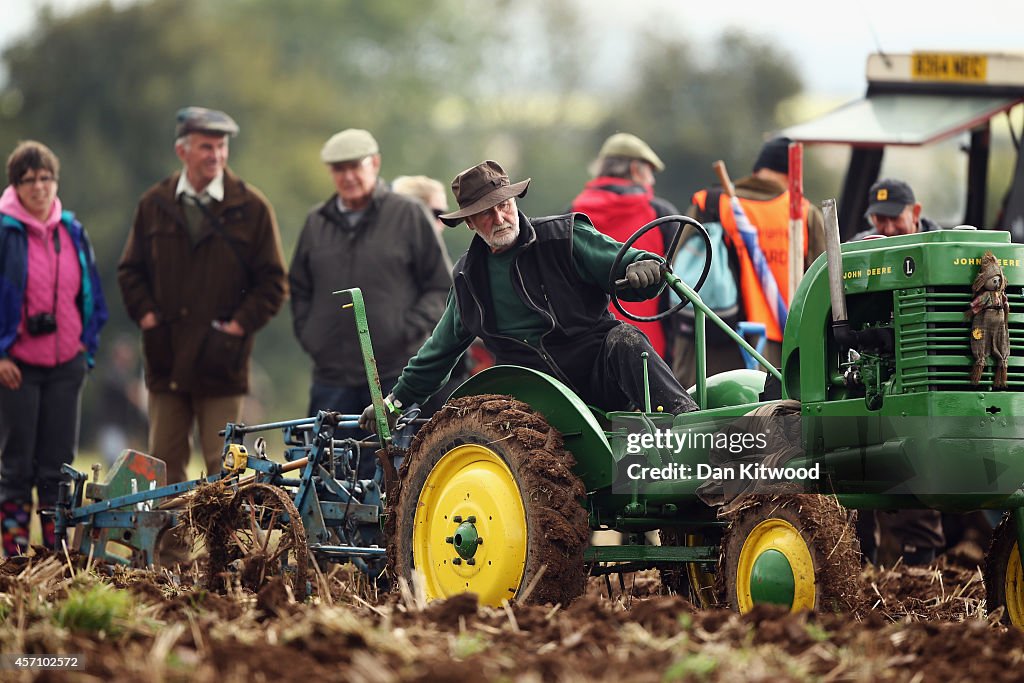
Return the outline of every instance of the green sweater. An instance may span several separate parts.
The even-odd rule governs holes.
[[[404,405],[424,402],[446,383],[453,369],[474,338],[462,325],[453,289],[448,296],[444,313],[431,335],[407,365],[393,390],[395,397]],[[540,338],[549,328],[548,321],[522,301],[513,287],[510,274],[511,262],[520,247],[498,254],[488,253],[488,273],[492,295],[490,303],[495,316],[498,334],[515,337],[536,348]],[[573,226],[572,244],[573,267],[584,282],[608,291],[608,273],[621,244],[599,232],[579,215]],[[620,298],[627,301],[638,301],[656,296],[661,283],[639,290],[627,289],[619,292]],[[650,252],[631,249],[620,265],[616,280],[624,277],[625,267],[637,260],[647,259],[663,260]]]

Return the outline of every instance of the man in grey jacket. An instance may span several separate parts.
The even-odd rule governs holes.
[[[392,387],[409,358],[417,351],[443,313],[447,295],[452,283],[449,265],[426,212],[416,200],[391,192],[379,178],[381,159],[377,142],[368,131],[349,128],[329,138],[320,154],[327,167],[337,192],[308,213],[294,254],[289,275],[294,332],[304,350],[312,357],[314,365],[309,407],[310,415],[321,409],[359,414],[370,398],[353,319],[340,311],[340,302],[333,292],[358,286],[363,292],[382,387]],[[367,470],[372,475],[373,459],[365,457]]]

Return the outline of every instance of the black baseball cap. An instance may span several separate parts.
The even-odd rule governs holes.
[[[887,178],[878,181],[869,189],[869,203],[867,214],[876,214],[891,217],[898,216],[909,205],[914,205],[916,201],[913,191],[908,184],[900,180]]]

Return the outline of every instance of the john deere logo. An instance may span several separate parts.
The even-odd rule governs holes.
[[[888,193],[887,189],[882,188],[877,191],[877,198],[876,196],[877,201],[883,201],[887,200]]]

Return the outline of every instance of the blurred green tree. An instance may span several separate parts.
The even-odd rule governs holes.
[[[34,32],[3,53],[8,78],[0,95],[0,145],[9,150],[19,138],[37,138],[49,144],[62,159],[61,198],[79,216],[92,234],[113,316],[104,336],[135,333],[120,304],[115,268],[138,197],[147,187],[178,167],[173,151],[173,119],[176,109],[192,103],[227,110],[239,121],[242,132],[232,143],[231,167],[272,199],[280,224],[287,259],[308,209],[333,191],[319,159],[319,147],[332,132],[351,126],[370,128],[382,143],[385,177],[406,173],[429,173],[446,179],[452,171],[447,155],[461,137],[458,130],[437,131],[433,106],[450,81],[468,83],[477,63],[469,57],[478,47],[454,38],[454,25],[486,37],[486,27],[459,16],[460,1],[436,0],[410,5],[400,0],[312,2],[264,0],[224,0],[212,4],[189,0],[155,0],[116,8],[105,2],[63,18],[41,10]],[[285,309],[258,337],[255,359],[271,389],[264,398],[266,413],[295,414],[305,410],[308,362],[292,337],[289,312]]]
[[[724,160],[734,179],[748,174],[768,131],[776,130],[784,123],[776,116],[780,104],[801,91],[801,83],[795,67],[787,55],[768,40],[731,30],[716,38],[704,55],[687,38],[653,33],[642,41],[644,48],[637,57],[634,71],[636,79],[602,127],[602,135],[621,130],[636,132],[655,148],[666,164],[666,170],[658,177],[658,192],[685,211],[692,192],[715,182],[710,164],[717,159]]]

